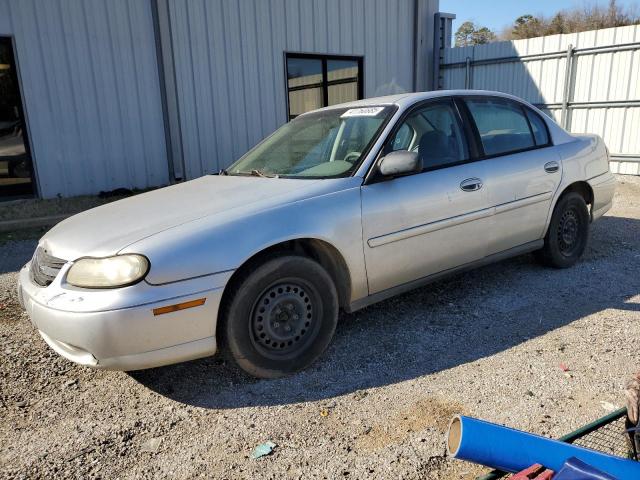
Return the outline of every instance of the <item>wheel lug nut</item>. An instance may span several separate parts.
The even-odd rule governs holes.
[[[292,304],[288,304],[287,306],[288,310],[293,310],[294,306]]]
[[[274,322],[274,328],[279,328],[280,325],[279,322]]]
[[[296,314],[294,314],[293,317],[294,320],[298,320],[299,318],[300,317]]]
[[[291,327],[288,325],[287,325],[284,327],[285,331],[289,332],[291,331]]]

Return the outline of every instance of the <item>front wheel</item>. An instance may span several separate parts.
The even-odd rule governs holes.
[[[334,283],[324,268],[310,258],[294,255],[280,255],[266,260],[252,270],[241,273],[230,288],[229,299],[224,305],[221,328],[222,348],[228,358],[247,373],[260,378],[275,378],[290,374],[309,366],[324,352],[332,337],[337,323],[338,309],[338,297]]]
[[[589,229],[589,213],[585,202],[582,196],[574,192],[570,192],[560,198],[554,210],[549,227],[544,240],[544,247],[535,253],[537,258],[543,264],[557,268],[566,268],[572,266],[582,256],[587,244]]]

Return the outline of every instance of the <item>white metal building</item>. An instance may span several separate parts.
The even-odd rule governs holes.
[[[0,0],[0,197],[30,191],[43,198],[89,194],[121,188],[148,188],[199,176],[222,169],[279,126],[302,111],[351,99],[431,88],[437,0],[46,0]]]

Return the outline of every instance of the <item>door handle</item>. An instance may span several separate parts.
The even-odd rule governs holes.
[[[552,162],[547,162],[544,166],[544,170],[548,173],[554,173],[558,171],[560,167],[558,162],[554,161],[550,161]]]
[[[476,191],[482,188],[483,184],[481,179],[475,177],[464,180],[460,183],[460,187],[463,191],[468,192]]]

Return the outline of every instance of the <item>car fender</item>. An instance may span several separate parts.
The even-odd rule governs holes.
[[[235,270],[256,254],[272,246],[294,239],[317,239],[332,245],[342,256],[350,275],[352,300],[367,295],[367,289],[362,240],[360,197],[360,183],[350,188],[276,206],[263,210],[231,215],[218,215],[197,220],[182,226],[166,230],[136,242],[123,249],[121,253],[142,253],[149,258],[151,267],[146,279],[148,283],[156,285],[171,283]]]
[[[545,235],[549,226],[553,212],[558,201],[564,191],[572,184],[578,182],[589,182],[593,179],[609,172],[608,157],[604,142],[598,135],[572,135],[573,141],[567,142],[556,146],[562,165],[562,178],[552,200],[548,214],[544,231]]]

